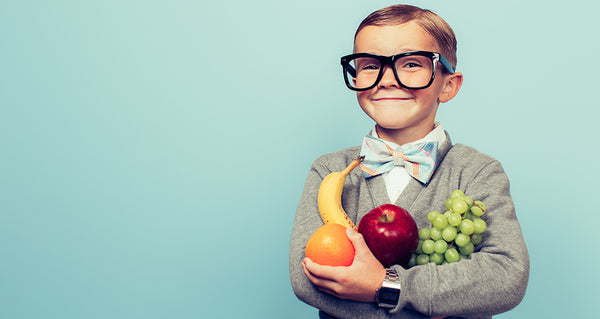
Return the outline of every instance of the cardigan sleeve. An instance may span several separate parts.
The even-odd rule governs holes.
[[[486,317],[508,311],[518,305],[524,296],[529,276],[529,256],[515,212],[515,207],[510,195],[508,179],[499,162],[493,160],[478,167],[473,173],[461,176],[457,186],[474,199],[482,200],[486,205],[487,211],[482,218],[486,221],[487,227],[483,234],[483,240],[469,258],[458,262],[439,266],[432,263],[407,269],[395,265],[402,278],[402,287],[401,300],[395,312],[403,308],[410,308],[431,316]]]

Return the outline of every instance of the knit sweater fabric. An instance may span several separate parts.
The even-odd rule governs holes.
[[[360,153],[360,146],[351,147],[321,156],[311,166],[297,210],[290,243],[289,270],[293,291],[300,300],[320,310],[321,317],[352,318],[427,318],[433,316],[476,318],[489,318],[493,315],[508,311],[518,305],[524,296],[529,276],[529,257],[510,193],[509,181],[501,165],[497,160],[470,147],[460,144],[453,145],[446,131],[447,140],[439,147],[438,167],[427,185],[412,179],[394,204],[405,208],[413,217],[419,228],[432,226],[426,216],[431,210],[445,212],[445,201],[453,190],[459,189],[475,200],[482,200],[488,209],[482,217],[487,224],[482,241],[468,259],[444,265],[430,263],[406,269],[398,265],[394,265],[401,279],[401,294],[397,307],[391,310],[380,308],[376,304],[343,300],[318,290],[302,272],[301,264],[307,240],[323,224],[317,207],[317,195],[321,181],[329,173],[343,170]],[[364,215],[374,208],[390,201],[381,175],[366,179],[359,169],[355,169],[346,178],[342,195],[342,204],[349,217],[357,224]]]

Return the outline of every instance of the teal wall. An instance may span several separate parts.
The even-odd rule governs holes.
[[[315,318],[316,311],[295,299],[288,280],[288,245],[295,211],[310,163],[320,154],[358,143],[372,125],[343,83],[338,58],[351,52],[354,29],[368,13],[393,3],[389,1],[148,1],[116,0],[98,1],[0,1],[0,318]],[[511,180],[511,189],[531,257],[531,278],[525,299],[518,307],[498,318],[594,317],[599,290],[597,233],[598,225],[597,119],[598,111],[598,5],[591,1],[409,1],[440,13],[453,27],[459,40],[458,68],[466,78],[458,97],[441,107],[437,117],[452,134],[453,141],[471,145],[501,160]]]

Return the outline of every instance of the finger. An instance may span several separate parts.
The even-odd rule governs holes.
[[[355,230],[349,227],[346,231],[347,236],[350,240],[354,246],[356,255],[362,255],[365,253],[371,254],[371,252],[364,239],[363,235],[358,232]]]
[[[303,261],[302,266],[303,272],[308,279],[314,284],[316,279],[310,272],[307,268],[304,262]]]
[[[358,245],[366,245],[366,243],[362,234],[350,227],[349,226],[346,230],[346,235],[355,246]]]
[[[307,264],[316,264],[307,258],[305,258],[302,263],[302,268],[304,273],[313,284],[316,284],[321,282],[321,278],[320,278],[314,274],[311,270],[312,265],[311,267]]]
[[[325,279],[321,279],[317,277],[316,277],[309,272],[305,273],[306,274],[308,278],[319,291],[335,296],[339,298],[341,297],[336,293],[335,289],[338,285],[339,286],[336,282]]]
[[[314,262],[308,258],[304,258],[303,264],[306,270],[314,277],[318,278],[322,280],[334,281],[335,275],[335,267],[322,265]]]
[[[320,274],[320,268],[332,268],[334,267],[320,265],[313,262],[309,259],[305,259],[302,265],[304,273],[311,282],[320,290],[331,294],[335,294],[333,289],[339,285],[336,281],[328,277],[325,277]]]

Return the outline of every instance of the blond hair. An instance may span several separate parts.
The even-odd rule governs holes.
[[[359,26],[355,34],[355,38],[362,29],[367,26],[386,26],[397,25],[409,22],[414,21],[429,34],[430,34],[437,44],[441,54],[456,68],[457,59],[456,57],[457,43],[455,35],[452,29],[446,21],[436,14],[429,10],[407,5],[394,5],[378,10],[372,13],[363,20]]]

